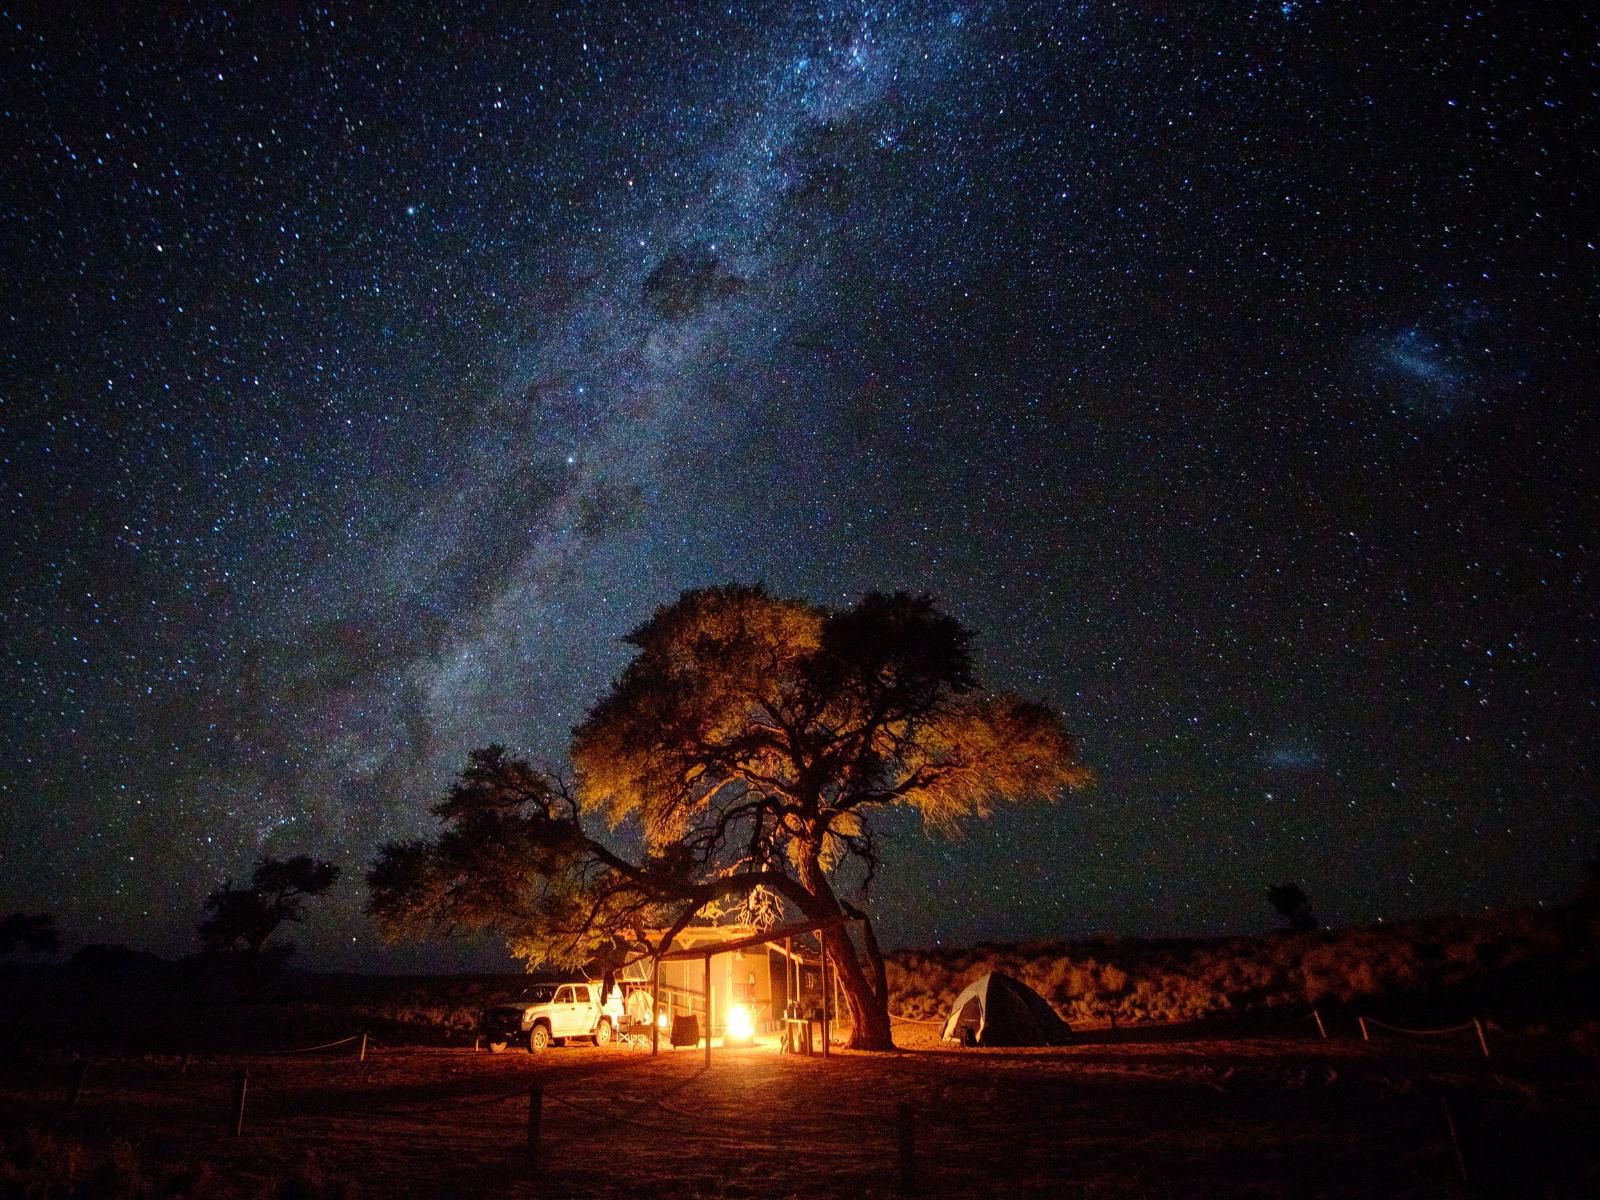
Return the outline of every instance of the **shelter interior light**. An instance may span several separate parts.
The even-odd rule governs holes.
[[[656,1023],[658,1028],[664,1030],[669,1027],[669,1018],[667,1013],[664,1011],[657,1016]]]

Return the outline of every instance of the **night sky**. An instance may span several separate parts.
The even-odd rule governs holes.
[[[433,830],[427,810],[473,747],[497,740],[558,763],[570,729],[627,660],[620,636],[687,587],[738,580],[843,606],[871,588],[928,591],[975,630],[985,678],[1059,707],[1099,780],[1058,807],[1007,812],[952,845],[895,819],[876,911],[890,945],[1022,937],[1258,931],[1275,923],[1263,889],[1294,879],[1331,924],[1564,898],[1600,836],[1599,533],[1600,26],[1545,5],[841,3],[786,4],[354,7],[132,5],[93,20],[63,4],[3,9],[0,39],[0,911],[52,911],[69,940],[188,952],[204,895],[264,853],[331,857],[347,877],[295,937],[304,965],[389,967],[500,961],[454,949],[382,951],[361,913],[360,873],[382,841]]]

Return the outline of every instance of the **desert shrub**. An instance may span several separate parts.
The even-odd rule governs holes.
[[[1599,970],[1589,924],[1566,913],[1530,909],[1437,918],[1403,924],[1260,937],[1198,940],[1093,939],[1077,944],[1032,942],[1024,945],[923,949],[892,954],[888,965],[896,1012],[915,1017],[944,1017],[959,990],[985,970],[998,969],[1017,976],[1047,998],[1069,1021],[1191,1021],[1238,1013],[1296,1009],[1324,1003],[1409,1006],[1466,994],[1478,997],[1513,977],[1542,979],[1544,990],[1519,988],[1533,996],[1559,993],[1563,981],[1594,976]]]

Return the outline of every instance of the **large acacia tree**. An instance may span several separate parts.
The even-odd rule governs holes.
[[[873,594],[838,612],[748,587],[728,586],[687,592],[626,638],[638,653],[574,732],[571,751],[574,785],[492,747],[472,753],[464,774],[434,811],[446,825],[437,839],[386,845],[369,873],[369,911],[391,938],[443,928],[504,933],[513,951],[533,961],[579,960],[617,939],[637,944],[645,929],[665,930],[657,949],[699,915],[741,907],[759,919],[788,911],[820,923],[853,919],[836,960],[857,1048],[891,1047],[886,971],[870,921],[858,904],[880,867],[874,820],[897,805],[917,812],[930,832],[953,833],[965,818],[987,816],[999,803],[1052,800],[1088,779],[1059,716],[1042,706],[981,689],[973,675],[968,631],[924,597]],[[626,855],[590,827],[595,818],[634,834],[641,853]]]

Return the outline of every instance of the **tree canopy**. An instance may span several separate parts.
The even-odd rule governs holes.
[[[1289,932],[1300,933],[1312,931],[1318,927],[1318,922],[1311,908],[1309,898],[1303,889],[1296,883],[1282,883],[1268,888],[1266,892],[1267,899],[1277,913],[1285,920]]]
[[[973,674],[968,631],[924,596],[872,594],[842,611],[771,596],[759,587],[728,586],[687,592],[626,637],[636,656],[573,733],[574,784],[493,747],[473,752],[461,778],[433,810],[445,826],[437,838],[386,846],[369,873],[370,911],[387,937],[441,929],[503,932],[514,952],[534,961],[578,961],[612,940],[664,929],[668,939],[698,916],[736,906],[758,923],[789,909],[819,923],[851,917],[862,941],[837,959],[858,1045],[890,1045],[885,972],[867,913],[835,888],[846,862],[860,865],[851,885],[859,901],[881,865],[874,818],[893,807],[914,810],[931,832],[946,833],[1004,803],[1050,801],[1089,778],[1058,715],[1039,704],[982,689]],[[594,816],[636,832],[640,852],[625,856],[587,826]]]

